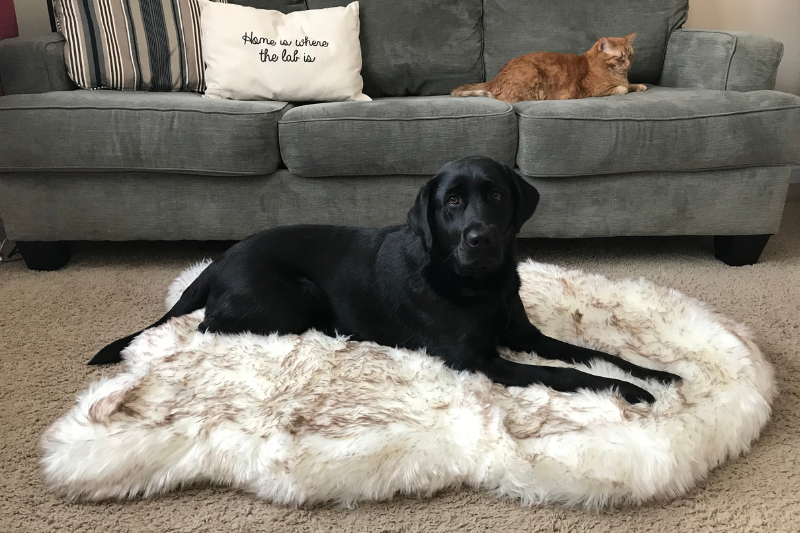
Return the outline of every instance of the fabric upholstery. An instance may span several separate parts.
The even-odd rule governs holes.
[[[361,36],[363,63],[364,93],[371,97],[419,95],[444,95],[459,84],[483,81],[481,0],[427,0],[423,2],[405,2],[394,0],[360,0]],[[312,9],[346,5],[351,0],[307,0],[307,6]]]
[[[529,53],[541,51],[583,54],[601,37],[620,37],[637,31],[634,45],[635,53],[630,74],[631,81],[638,83],[656,83],[661,72],[666,46],[670,33],[681,26],[687,17],[688,0],[607,0],[600,2],[581,0],[484,0],[484,45],[485,75],[487,80],[494,78],[502,66],[515,57]]]
[[[787,194],[791,167],[757,167],[693,172],[654,172],[600,176],[556,178],[527,178],[541,194],[539,206],[530,221],[522,228],[521,236],[528,237],[569,238],[584,237],[707,235],[752,235],[773,234],[778,232]]]
[[[746,93],[702,90],[669,89],[653,87],[646,92],[620,96],[564,101],[524,102],[515,104],[520,130],[517,163],[523,173],[532,176],[575,176],[650,171],[677,172],[741,167],[800,164],[800,97],[770,90]]]
[[[149,93],[77,90],[36,95],[15,95],[0,98],[0,137],[3,141],[3,156],[0,160],[0,172],[9,170],[38,171],[70,170],[79,171],[110,170],[146,170],[168,172],[189,172],[219,175],[260,174],[272,172],[280,163],[277,134],[277,120],[290,105],[282,102],[247,102],[206,99],[194,93]]]
[[[18,240],[235,240],[274,226],[301,223],[340,224],[376,227],[404,223],[420,187],[431,176],[396,176],[301,178],[283,169],[269,175],[215,179],[204,176],[173,175],[166,177],[161,173],[97,172],[0,173],[0,207],[9,237]],[[667,172],[568,178],[527,178],[542,194],[536,213],[522,229],[521,236],[565,238],[632,235],[738,235],[775,233],[778,229],[789,182],[789,167],[769,167],[719,171],[672,173]]]
[[[65,39],[58,32],[34,38],[13,38],[0,42],[0,76],[5,94],[28,94],[72,90],[76,87],[67,74],[64,58],[64,51]]]
[[[284,115],[279,125],[281,152],[287,167],[298,175],[306,177],[347,175],[434,174],[442,165],[450,160],[471,155],[485,155],[513,165],[517,141],[517,121],[510,104],[487,98],[458,99],[447,96],[433,97],[402,97],[378,99],[372,102],[346,102],[315,104],[293,108]]]
[[[784,47],[781,43],[768,37],[740,32],[701,30],[678,30],[672,34],[669,41],[661,81],[662,86],[674,87],[742,91],[772,90],[775,86],[778,67],[782,59]]]

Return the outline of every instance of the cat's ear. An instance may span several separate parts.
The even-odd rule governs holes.
[[[637,34],[638,33],[634,32],[624,37],[629,43],[632,43],[634,40]]]
[[[617,57],[622,57],[622,52],[619,46],[612,43],[609,38],[604,37],[599,40],[597,45],[599,52],[604,53],[610,56]]]

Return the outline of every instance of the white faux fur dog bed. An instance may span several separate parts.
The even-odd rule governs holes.
[[[69,498],[105,499],[147,496],[199,481],[245,489],[273,502],[296,504],[335,501],[350,505],[360,500],[386,499],[397,493],[429,495],[442,488],[465,485],[520,499],[524,503],[558,502],[592,507],[681,495],[722,461],[746,451],[767,421],[774,392],[772,372],[747,329],[681,293],[642,281],[611,281],[595,275],[529,262],[519,266],[523,284],[521,295],[533,323],[556,338],[615,353],[641,365],[675,372],[685,378],[677,387],[638,381],[608,364],[597,364],[590,372],[631,381],[651,390],[658,400],[653,406],[631,406],[610,393],[560,393],[544,387],[504,388],[479,375],[455,372],[425,354],[332,338],[313,332],[298,336],[213,335],[196,333],[202,310],[141,334],[124,354],[127,370],[113,379],[101,379],[80,396],[76,406],[48,429],[42,439],[44,476],[50,487]],[[168,308],[207,264],[186,270],[169,288]],[[526,354],[504,354],[508,357],[540,364],[562,365]]]

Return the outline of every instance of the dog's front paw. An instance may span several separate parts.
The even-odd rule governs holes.
[[[649,380],[654,380],[664,384],[670,384],[678,382],[683,379],[679,376],[668,372],[648,369],[639,375],[634,375],[640,379]]]
[[[655,397],[647,391],[639,387],[627,382],[614,380],[614,387],[619,394],[630,404],[644,403],[653,404],[655,401]]]

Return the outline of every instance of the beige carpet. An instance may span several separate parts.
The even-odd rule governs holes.
[[[219,253],[190,244],[139,243],[79,245],[69,267],[56,273],[32,273],[20,262],[0,265],[0,523],[0,532],[68,531],[73,532],[328,531],[412,532],[467,531],[533,532],[722,531],[797,532],[800,528],[800,214],[800,186],[793,186],[780,234],[771,240],[758,266],[730,269],[713,258],[710,238],[675,238],[524,242],[523,251],[538,260],[593,271],[614,278],[642,276],[704,300],[755,330],[765,353],[776,368],[781,393],[774,406],[774,417],[749,455],[716,469],[705,483],[677,501],[653,503],[642,507],[609,510],[596,514],[558,508],[523,508],[517,503],[466,490],[448,492],[431,499],[398,498],[388,503],[365,504],[354,510],[335,508],[293,509],[274,506],[247,495],[219,488],[194,488],[149,500],[95,504],[66,503],[46,492],[37,472],[37,441],[44,428],[73,405],[74,395],[102,375],[114,375],[115,368],[97,370],[84,364],[105,343],[148,324],[162,314],[166,285],[190,262]]]

